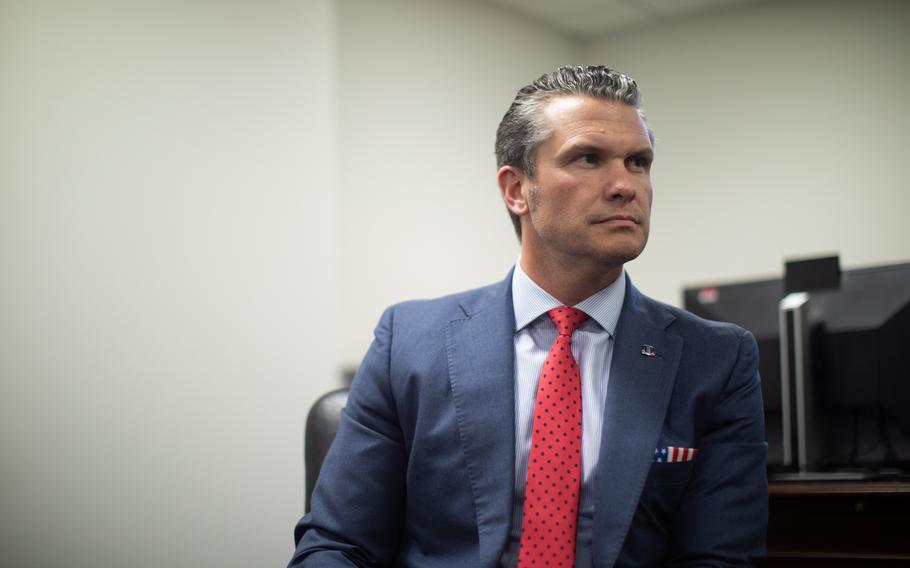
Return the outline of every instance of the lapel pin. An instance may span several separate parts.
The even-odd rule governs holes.
[[[655,357],[657,354],[652,345],[644,344],[641,350],[641,355],[649,357]]]

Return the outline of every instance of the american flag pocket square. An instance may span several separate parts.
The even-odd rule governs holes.
[[[675,463],[692,461],[698,453],[698,448],[689,448],[681,447],[668,446],[655,448],[653,462],[658,463]]]

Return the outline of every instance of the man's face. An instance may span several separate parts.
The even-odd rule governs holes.
[[[549,266],[581,262],[616,266],[635,258],[642,252],[648,237],[652,189],[650,173],[653,151],[647,129],[634,107],[618,102],[604,101],[582,96],[561,96],[549,100],[542,109],[543,118],[550,127],[550,135],[536,149],[536,177],[522,179],[521,187],[528,207],[523,228],[522,247],[523,255],[532,255]]]

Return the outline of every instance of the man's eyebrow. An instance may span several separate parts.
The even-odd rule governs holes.
[[[588,142],[578,142],[576,143],[571,143],[565,147],[563,149],[561,153],[603,153],[606,149],[601,145]]]
[[[600,145],[595,143],[585,142],[580,142],[567,145],[560,153],[562,154],[593,153],[600,154],[608,151],[606,145]],[[643,145],[628,152],[629,155],[640,156],[645,156],[650,158],[654,158],[654,151],[652,147],[648,145]]]

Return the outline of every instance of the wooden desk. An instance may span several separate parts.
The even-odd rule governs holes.
[[[769,483],[770,513],[768,535],[768,559],[765,565],[773,567],[910,566],[910,482],[853,481],[849,482],[801,482],[773,482]]]

